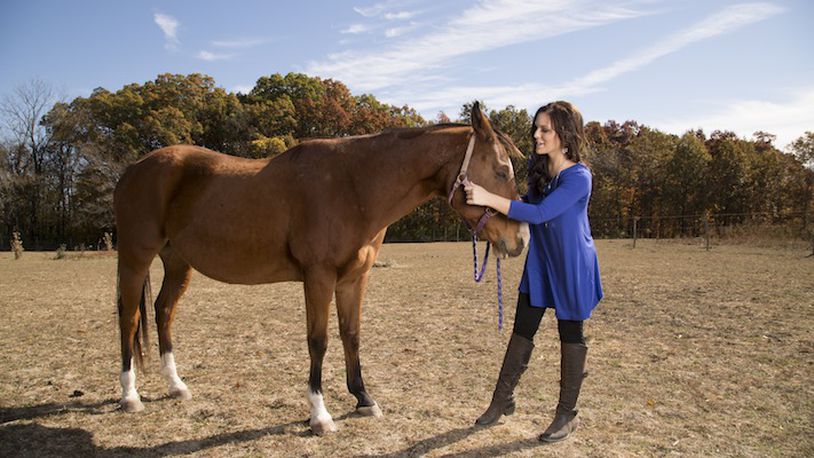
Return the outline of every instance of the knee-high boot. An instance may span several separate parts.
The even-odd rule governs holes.
[[[515,407],[513,392],[522,374],[526,369],[534,346],[533,342],[518,334],[513,333],[510,339],[492,398],[491,402],[487,410],[476,421],[477,425],[492,425],[503,415],[510,415],[514,413]]]
[[[546,430],[538,437],[541,442],[556,442],[564,439],[577,428],[578,421],[576,417],[577,413],[576,406],[584,375],[587,347],[584,343],[561,343],[561,373],[559,402],[557,406],[554,420]]]

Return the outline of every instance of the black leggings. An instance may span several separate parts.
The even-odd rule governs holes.
[[[530,306],[529,295],[523,293],[519,293],[517,304],[517,309],[513,328],[513,332],[526,338],[532,341],[538,329],[546,308]],[[570,343],[585,343],[583,332],[583,321],[558,320],[558,331],[561,342]]]

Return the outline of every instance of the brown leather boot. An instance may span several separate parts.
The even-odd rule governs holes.
[[[533,342],[522,336],[513,333],[510,339],[490,405],[486,411],[476,420],[476,424],[484,426],[493,424],[503,415],[510,415],[514,413],[515,407],[513,392],[521,376],[526,369],[534,346]]]
[[[584,343],[563,343],[561,345],[561,373],[559,402],[556,411],[555,418],[548,428],[538,437],[541,442],[557,442],[563,440],[572,432],[576,430],[578,423],[576,405],[584,375],[587,347]]]

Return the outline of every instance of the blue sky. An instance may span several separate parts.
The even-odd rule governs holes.
[[[354,94],[371,93],[384,102],[415,107],[425,118],[434,119],[440,110],[455,118],[464,102],[480,98],[491,109],[512,105],[532,110],[554,99],[574,101],[588,120],[634,120],[678,135],[691,128],[732,130],[746,138],[759,128],[777,135],[780,148],[814,127],[814,1],[773,0],[767,2],[622,0],[529,0],[275,1],[238,0],[218,2],[184,0],[162,1],[79,1],[11,0],[0,5],[0,95],[8,95],[21,84],[36,77],[56,87],[67,99],[88,95],[96,86],[115,91],[127,83],[152,81],[159,73],[204,73],[214,77],[218,85],[230,91],[249,91],[260,76],[293,71],[343,81]]]

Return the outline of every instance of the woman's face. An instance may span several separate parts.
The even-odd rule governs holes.
[[[554,129],[551,119],[548,113],[542,112],[535,119],[534,124],[535,128],[533,137],[535,141],[535,153],[541,155],[548,155],[552,153],[561,153],[562,149],[562,143],[560,138]]]

